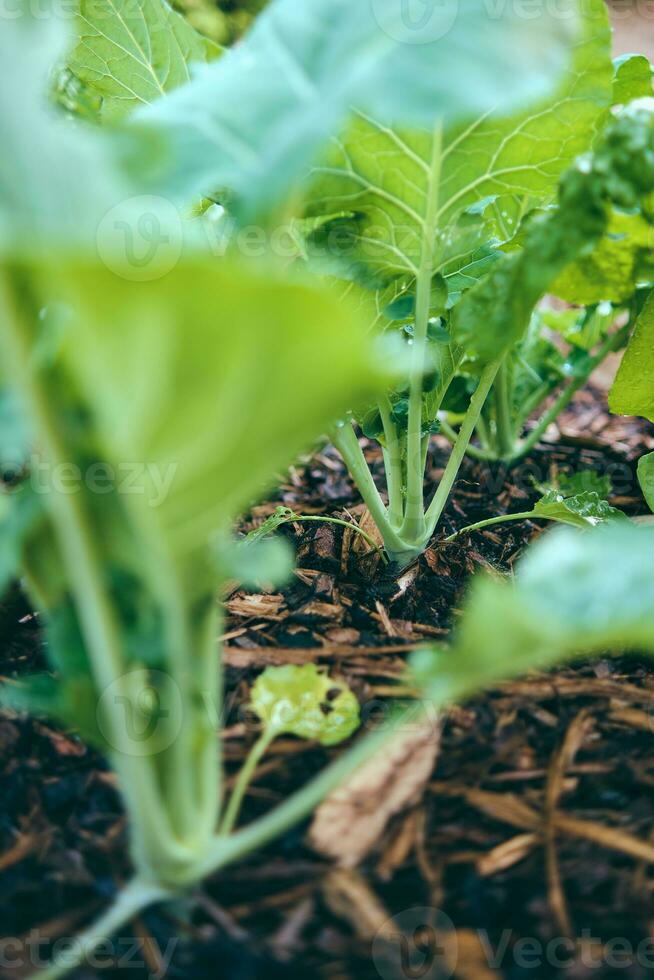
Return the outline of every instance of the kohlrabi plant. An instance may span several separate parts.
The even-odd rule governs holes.
[[[647,238],[653,222],[648,203],[654,184],[651,102],[634,101],[616,115],[600,112],[594,149],[580,156],[561,178],[555,200],[546,207],[532,208],[502,247],[467,253],[468,269],[448,276],[446,265],[426,275],[421,294],[412,272],[376,292],[381,329],[401,334],[414,362],[406,383],[395,386],[365,410],[351,413],[366,435],[377,439],[383,447],[388,503],[383,500],[373,480],[353,426],[347,419],[333,429],[333,438],[377,524],[389,554],[402,564],[423,550],[437,526],[460,467],[476,431],[483,439],[475,455],[511,459],[531,448],[608,353],[625,345],[648,292],[646,284],[651,275]],[[324,176],[328,186],[349,181],[354,216],[333,219],[335,224],[347,223],[358,246],[374,237],[364,218],[366,197],[380,228],[387,228],[378,215],[387,205],[384,190],[358,181],[355,165],[367,144],[365,139],[345,151],[334,176]],[[428,506],[424,502],[423,474],[430,435],[441,426],[442,413],[456,406],[460,423],[456,431],[444,420],[454,444],[448,464]],[[537,307],[544,294],[558,287],[559,295],[589,306],[571,313],[550,313],[548,330],[557,329],[566,352],[541,334],[546,313]],[[510,221],[510,202],[519,197],[526,209],[526,194],[471,206],[474,213],[461,216],[460,251],[478,216],[502,206]],[[529,437],[519,438],[526,415],[551,394],[555,397]],[[450,156],[455,156],[486,125],[483,121],[462,133]],[[385,152],[384,167],[409,147],[404,136],[404,148]],[[477,194],[494,187],[482,175],[474,182]],[[333,191],[325,196],[335,210],[347,206]],[[520,180],[526,182],[531,165],[515,166]],[[387,255],[393,243],[378,243],[377,256]],[[546,112],[535,115],[534,127],[545,126]],[[612,265],[610,255],[624,260],[620,274]],[[529,160],[537,154],[540,142],[533,136]],[[492,130],[497,147],[511,142]],[[522,136],[529,125],[524,122],[513,127]],[[608,264],[609,278],[603,281],[600,270]],[[551,139],[542,152],[552,154]],[[500,435],[505,449],[496,452]],[[624,309],[622,324],[613,324]],[[371,151],[370,167],[378,166]],[[326,235],[326,224],[315,234]]]
[[[270,813],[241,829],[234,829],[252,761],[226,801],[221,752],[220,588],[226,580],[277,576],[281,556],[231,538],[233,520],[268,486],[275,473],[349,406],[372,398],[386,378],[375,359],[361,303],[302,266],[290,271],[267,248],[256,261],[229,247],[223,256],[210,253],[196,195],[228,187],[245,215],[279,200],[354,103],[388,116],[403,110],[417,122],[489,107],[508,86],[536,92],[565,60],[569,27],[561,18],[544,14],[537,28],[509,15],[483,22],[483,3],[471,3],[432,38],[411,47],[390,2],[365,4],[277,0],[239,50],[214,60],[194,76],[188,66],[217,55],[162,3],[80,4],[77,45],[57,17],[32,16],[26,2],[0,33],[0,137],[0,330],[2,397],[0,527],[3,582],[19,577],[43,628],[51,671],[4,687],[5,701],[71,725],[104,753],[117,775],[129,820],[133,879],[74,949],[78,958],[152,902],[173,900],[200,879],[247,854],[298,821],[393,732],[373,734]],[[307,670],[300,676],[264,677],[253,691],[253,706],[265,728],[257,753],[281,730],[332,744],[352,732],[357,714],[352,696],[339,682]],[[84,121],[69,118],[45,99],[66,70],[67,110],[80,108]],[[288,720],[275,704],[280,683],[298,715]],[[160,191],[175,184],[189,209],[181,212]],[[72,966],[76,957],[64,957],[42,975],[53,979]],[[111,127],[135,102],[148,107]],[[478,27],[485,26],[484,57],[479,52]]]

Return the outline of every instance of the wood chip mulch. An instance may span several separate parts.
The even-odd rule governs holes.
[[[310,848],[306,824],[196,890],[190,906],[147,912],[113,943],[114,966],[78,969],[77,978],[161,976],[234,980],[279,977],[365,978],[408,977],[517,980],[645,978],[654,967],[654,669],[641,659],[609,657],[514,681],[450,711],[444,723],[436,767],[418,797],[388,824],[380,841],[356,868],[342,868]],[[356,534],[335,526],[311,522],[281,528],[297,549],[297,569],[289,586],[277,592],[230,592],[224,638],[228,678],[224,752],[232,777],[257,733],[246,710],[250,682],[268,664],[317,662],[348,681],[360,699],[368,724],[396,697],[412,696],[402,677],[408,653],[418,645],[446,640],[471,575],[484,568],[509,571],[541,526],[534,523],[499,526],[444,546],[436,540],[423,558],[398,579]],[[50,942],[71,935],[103,907],[129,872],[125,822],[112,773],[77,737],[50,724],[5,712],[0,719],[0,935],[23,941],[37,928],[44,957]],[[610,417],[602,407],[602,392],[587,388],[529,459],[511,472],[467,461],[442,525],[445,533],[498,512],[522,510],[539,496],[534,483],[544,483],[559,470],[593,469],[612,474],[615,504],[632,514],[645,513],[634,472],[639,455],[654,448],[654,429],[637,420]],[[289,471],[275,499],[254,509],[242,530],[257,526],[280,502],[299,512],[366,520],[337,455],[327,447]],[[242,814],[245,823],[285,798],[338,753],[288,738],[277,740],[259,768]],[[9,681],[44,665],[38,625],[16,589],[0,609],[0,679]],[[0,975],[17,979],[29,973],[18,943],[8,948],[0,938]],[[436,481],[446,461],[446,445],[435,438],[429,477]],[[401,932],[413,938],[408,961],[392,959]]]

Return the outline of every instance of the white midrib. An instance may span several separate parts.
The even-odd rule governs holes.
[[[443,123],[440,119],[434,127],[432,138],[432,149],[427,188],[427,196],[420,257],[416,286],[415,324],[412,355],[407,444],[407,491],[405,517],[401,536],[410,541],[418,541],[424,532],[424,475],[422,469],[422,420],[423,376],[425,364],[425,349],[431,301],[431,287],[435,264],[434,252],[437,230],[442,161]]]

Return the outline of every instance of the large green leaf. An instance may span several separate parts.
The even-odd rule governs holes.
[[[90,94],[99,98],[99,115],[105,120],[119,119],[141,105],[147,105],[191,79],[190,65],[212,61],[221,51],[213,42],[200,35],[182,16],[171,9],[165,0],[80,0],[75,23],[76,43],[68,59],[68,68]]]
[[[61,344],[61,360],[91,417],[97,456],[117,467],[129,461],[144,465],[142,492],[124,495],[127,505],[157,524],[174,553],[190,552],[206,543],[210,533],[221,528],[267,486],[277,468],[285,465],[355,398],[370,393],[376,374],[364,333],[368,323],[328,288],[228,259],[186,257],[165,277],[146,283],[131,282],[90,259],[56,267],[40,288],[61,292],[72,302],[76,313]]]
[[[0,33],[0,62],[3,80],[0,90],[0,253],[23,246],[34,247],[37,238],[50,244],[56,240],[93,241],[99,223],[111,206],[130,197],[130,189],[111,164],[113,150],[108,142],[98,135],[67,124],[47,106],[45,96],[50,72],[66,48],[69,39],[63,21],[53,16],[34,20],[26,15],[4,21]]]
[[[392,127],[368,114],[358,113],[342,137],[334,140],[324,163],[317,167],[310,191],[309,210],[312,215],[338,215],[333,237],[346,257],[385,279],[395,276],[415,277],[425,262],[425,248],[429,249],[428,266],[432,274],[445,269],[450,275],[471,262],[470,254],[495,233],[506,239],[515,233],[516,199],[549,200],[554,196],[560,174],[578,154],[586,150],[606,117],[611,98],[612,66],[610,58],[610,33],[603,2],[593,0],[591,7],[585,6],[584,37],[575,50],[573,65],[553,96],[517,116],[500,120],[486,113],[429,131]],[[475,212],[461,219],[467,208]],[[342,215],[351,215],[346,227]]]
[[[560,16],[539,2],[529,19],[508,6],[491,16],[482,0],[425,5],[386,0],[353,3],[349,0],[273,0],[243,42],[214,64],[199,71],[192,82],[138,114],[141,121],[163,132],[169,146],[168,166],[159,186],[185,198],[227,187],[257,210],[276,202],[306,168],[328,136],[339,129],[351,104],[384,123],[430,125],[439,114],[450,121],[475,112],[524,103],[550,89],[568,59],[569,46],[577,34],[572,5]]]
[[[654,422],[654,292],[649,296],[637,321],[635,330],[622,362],[609,397],[609,405],[612,412],[623,415],[641,415]]]
[[[533,668],[542,668],[562,658],[580,654],[635,649],[654,653],[654,579],[651,574],[654,528],[638,527],[626,522],[581,533],[567,529],[550,533],[533,546],[519,565],[514,583],[485,576],[475,581],[455,634],[454,649],[420,654],[414,664],[414,674],[427,692],[442,698],[462,698],[488,685]]]

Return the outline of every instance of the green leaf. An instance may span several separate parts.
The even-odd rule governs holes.
[[[51,249],[54,241],[94,244],[98,226],[111,207],[129,198],[132,191],[113,163],[114,149],[108,139],[88,129],[74,126],[59,116],[47,105],[46,96],[50,73],[67,46],[68,36],[61,18],[50,16],[32,19],[26,14],[13,19],[4,19],[0,36],[0,60],[4,83],[0,88],[0,190],[0,255],[23,248],[34,249],[40,243]]]
[[[278,667],[269,667],[256,679],[251,691],[251,707],[262,721],[266,730],[278,734],[292,734],[302,738],[317,741],[326,746],[335,745],[350,737],[360,724],[359,704],[355,696],[345,683],[331,678],[312,663],[301,666],[289,665]]]
[[[386,280],[396,276],[416,277],[419,269],[428,268],[433,276],[441,270],[450,276],[488,254],[478,254],[494,235],[510,239],[517,229],[513,199],[552,200],[562,171],[580,153],[588,149],[597,129],[605,121],[611,98],[610,34],[603,4],[596,1],[585,7],[584,37],[576,47],[573,65],[553,94],[539,105],[503,120],[487,114],[455,121],[428,131],[388,125],[370,113],[359,112],[314,172],[308,204],[310,215],[337,215],[342,228],[343,214],[350,214],[348,258]]]
[[[652,227],[640,214],[628,214],[613,210],[606,232],[593,250],[567,267],[552,285],[551,291],[562,299],[580,305],[589,305],[606,301],[618,304],[630,298],[641,281],[654,280],[654,261],[652,257]]]
[[[256,544],[269,535],[273,533],[281,526],[287,523],[291,520],[299,516],[291,508],[282,505],[278,505],[273,513],[258,527],[249,532],[246,536],[245,541],[249,544]]]
[[[245,588],[260,587],[265,584],[276,586],[286,584],[292,572],[294,563],[293,550],[287,541],[281,538],[276,538],[269,540],[261,540],[262,535],[255,539],[246,538],[239,541],[221,540],[216,546],[216,563],[222,580],[236,579]]]
[[[575,496],[582,493],[592,492],[597,494],[602,500],[606,500],[612,492],[612,480],[610,475],[605,475],[593,470],[581,470],[575,473],[565,473],[558,476],[556,489],[566,497]]]
[[[651,511],[654,513],[654,453],[649,453],[640,459],[638,465],[638,479],[644,497]]]
[[[191,79],[191,65],[213,61],[220,53],[218,46],[201,35],[163,0],[79,0],[79,10],[75,21],[76,43],[68,59],[68,70],[83,84],[85,97],[99,99],[98,114],[103,121],[112,121],[122,118],[139,106],[150,104]]]
[[[568,343],[574,347],[587,352],[592,351],[601,340],[606,336],[616,319],[616,312],[611,303],[603,302],[589,309],[541,310],[536,312],[542,325],[556,332]],[[634,284],[632,280],[631,287],[633,292]]]
[[[649,296],[637,320],[634,332],[609,395],[609,407],[613,413],[623,415],[641,415],[654,422],[654,291]]]
[[[19,576],[25,546],[29,538],[43,520],[44,514],[43,501],[27,484],[16,488],[10,493],[0,493],[0,595],[4,592],[11,581]]]
[[[613,95],[613,102],[617,105],[624,105],[636,99],[652,96],[652,80],[653,70],[648,58],[638,54],[626,54],[614,60],[615,72]]]
[[[622,512],[612,506],[595,491],[587,490],[567,497],[564,492],[553,490],[545,494],[535,505],[532,512],[534,517],[541,518],[580,527],[594,526],[613,520],[624,520],[625,516]]]
[[[128,460],[140,464],[137,490],[124,494],[124,502],[141,528],[156,526],[173,554],[188,553],[206,544],[211,533],[226,527],[242,508],[264,493],[277,468],[285,465],[358,395],[371,394],[381,375],[371,356],[365,321],[330,289],[259,265],[198,255],[185,257],[163,277],[149,282],[133,282],[88,259],[37,270],[42,292],[56,294],[69,303],[75,314],[62,344],[60,363],[90,416],[96,457],[111,464],[117,474]],[[321,355],[314,356],[319,339]],[[127,262],[126,275],[134,271]]]
[[[29,455],[33,445],[33,434],[29,420],[21,406],[15,392],[0,381],[0,478],[5,481],[9,481],[21,473],[27,465]]]
[[[86,741],[102,750],[106,750],[106,744],[98,726],[96,709],[97,697],[92,681],[87,677],[63,680],[46,674],[38,674],[26,678],[15,684],[3,683],[0,687],[0,706],[19,712],[28,712],[32,715],[53,719],[65,726],[79,732]]]
[[[642,206],[644,216],[648,215],[648,199],[654,189],[654,115],[648,106],[623,112],[606,130],[594,153],[581,158],[566,172],[560,184],[558,208],[530,216],[526,223],[520,250],[509,253],[493,267],[487,277],[467,292],[453,311],[453,331],[455,339],[462,347],[483,361],[492,360],[523,337],[528,328],[536,304],[570,263],[595,247],[607,229],[612,206],[632,211]]]
[[[413,660],[414,679],[428,694],[440,700],[462,699],[489,685],[534,668],[543,668],[569,656],[635,649],[654,653],[654,579],[651,574],[654,528],[638,527],[627,522],[596,529],[582,535],[564,528],[542,537],[519,564],[514,582],[483,576],[475,580],[456,631],[452,650],[421,651]]]
[[[548,90],[566,65],[577,26],[572,5],[562,18],[541,5],[528,20],[508,6],[492,17],[481,0],[470,0],[462,6],[452,0],[415,11],[393,0],[353,3],[348,0],[272,0],[243,41],[215,63],[198,72],[192,82],[138,114],[140,121],[161,132],[169,147],[168,168],[159,187],[185,200],[226,187],[247,203],[250,213],[272,208],[304,172],[329,135],[341,127],[352,104],[384,125],[391,123],[431,127],[436,116],[454,120],[473,113],[523,104]]]

